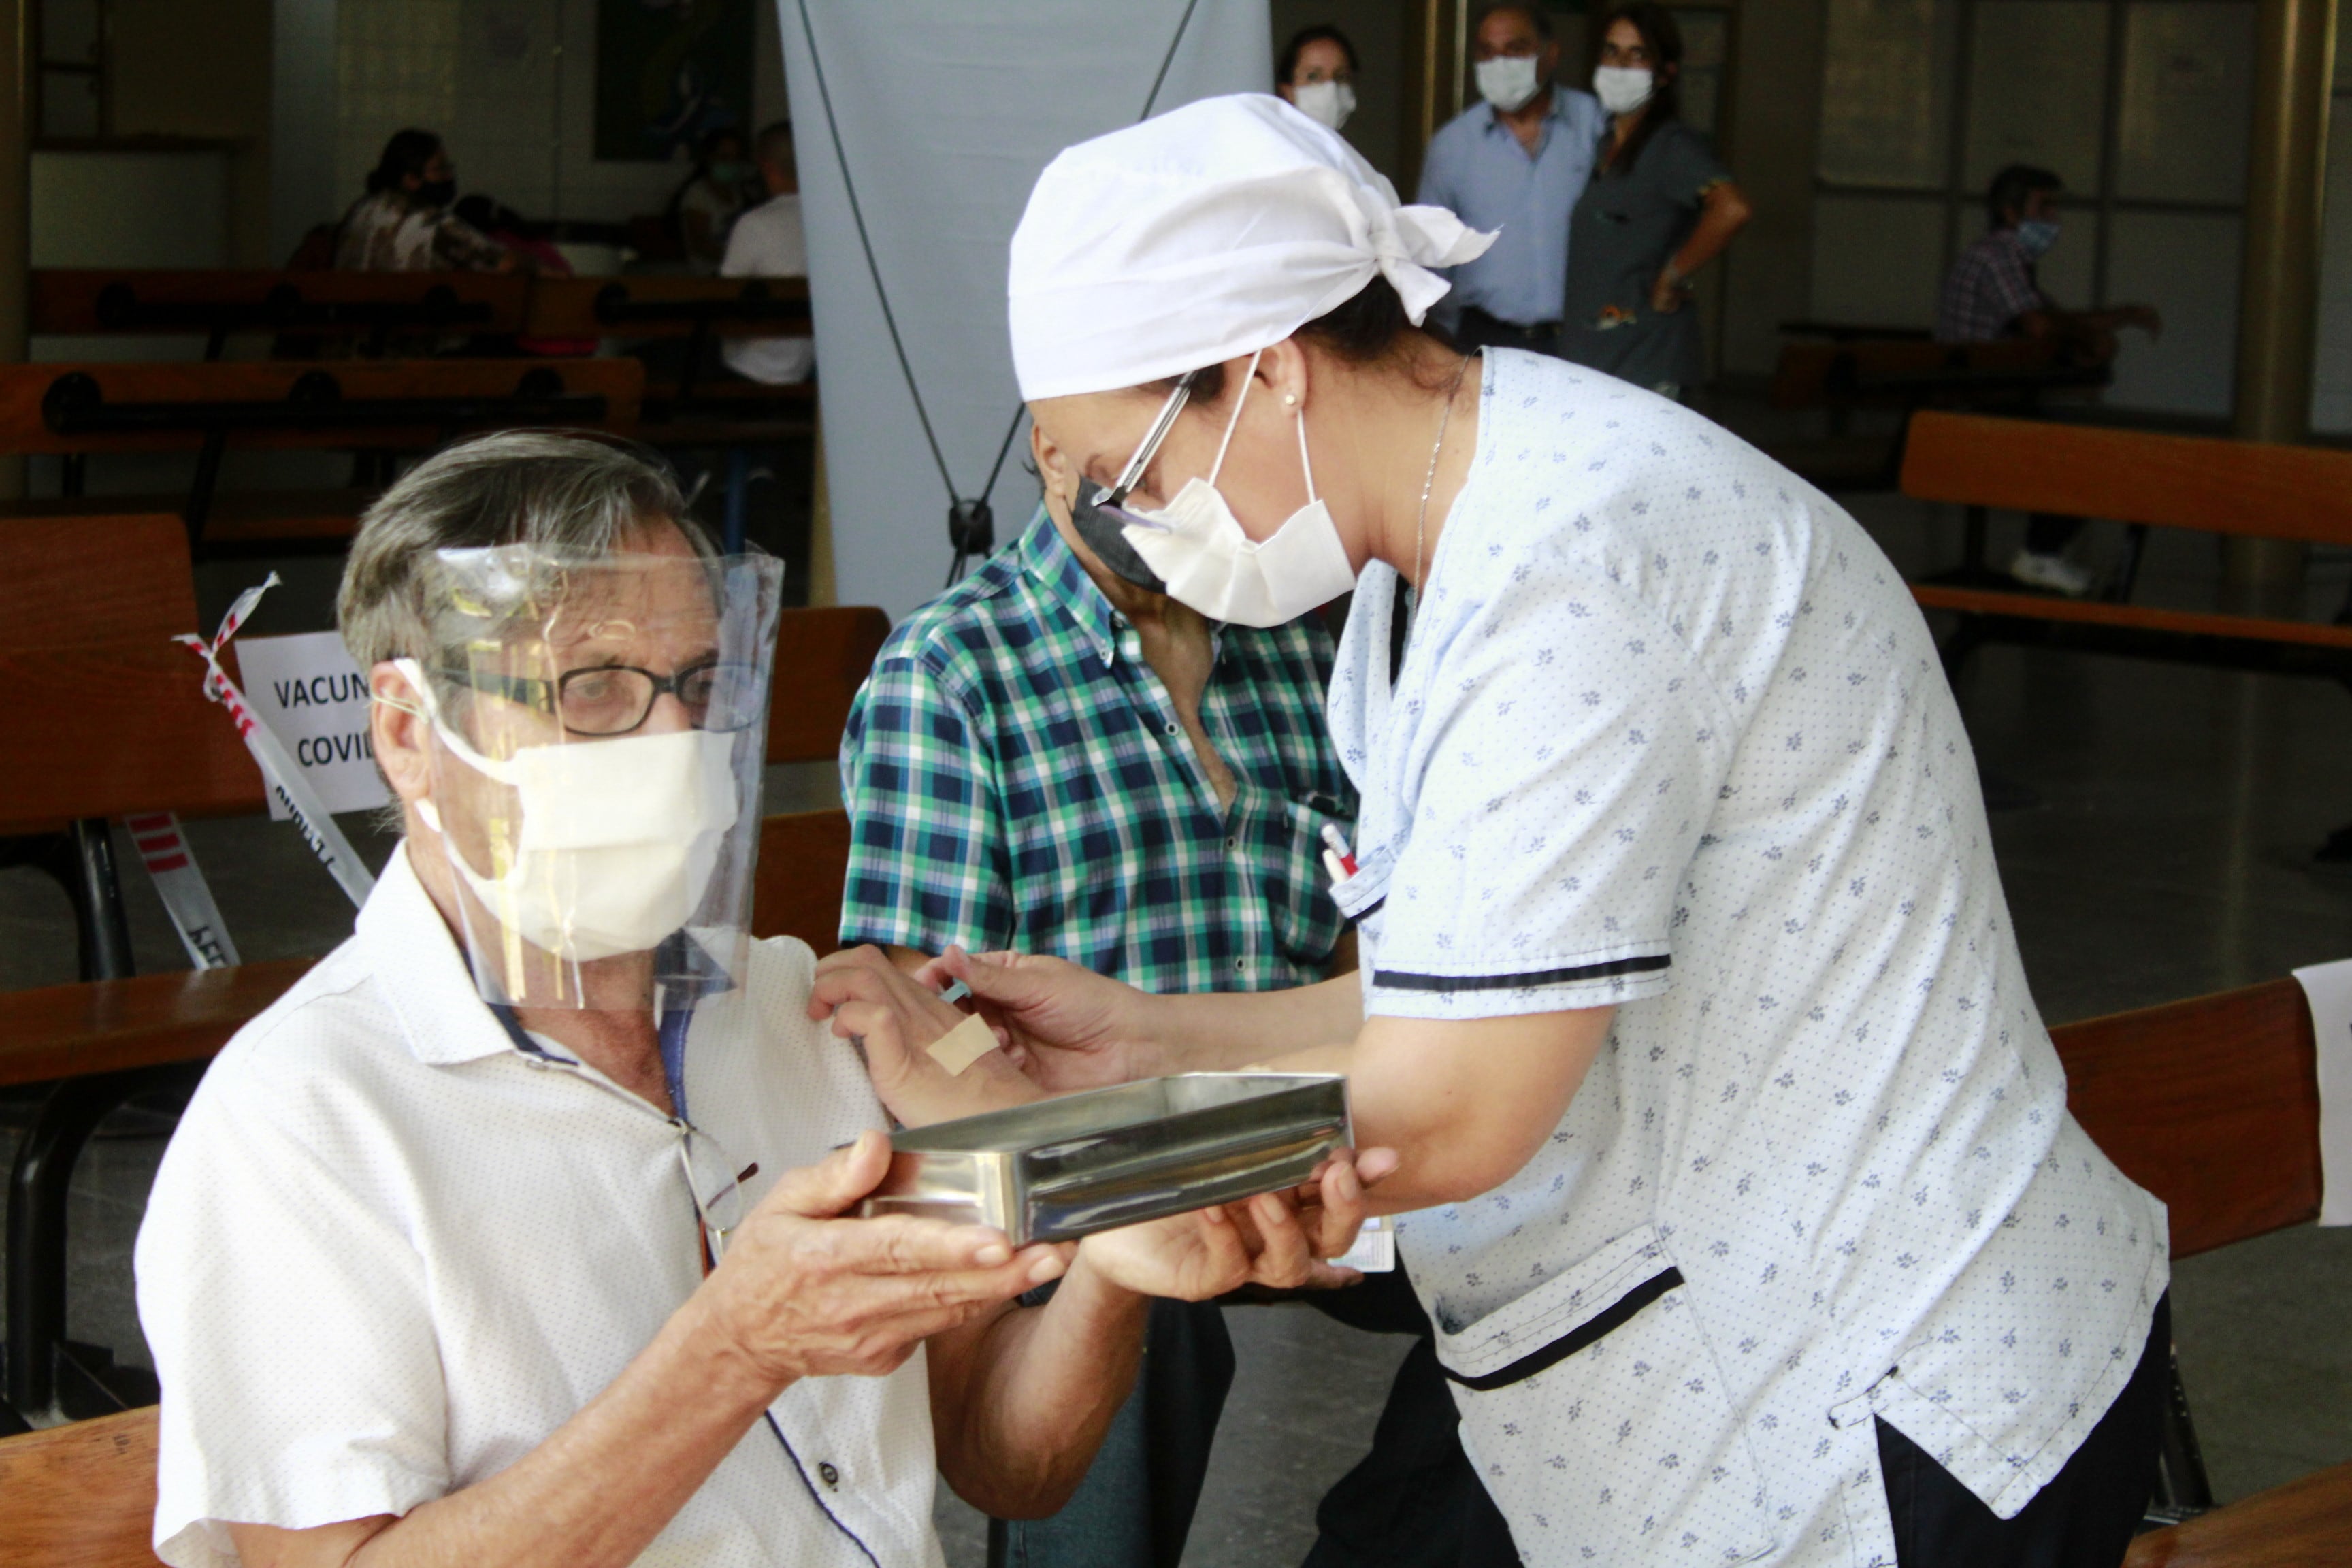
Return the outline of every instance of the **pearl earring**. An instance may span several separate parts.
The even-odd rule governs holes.
[[[1285,394],[1283,398],[1284,405],[1288,406],[1295,405],[1297,402],[1297,397],[1295,394]]]

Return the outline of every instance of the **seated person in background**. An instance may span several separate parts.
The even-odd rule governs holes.
[[[1310,616],[1268,629],[1212,623],[1159,590],[1159,578],[1090,504],[1071,514],[1071,476],[1047,478],[1045,506],[1016,542],[896,627],[853,708],[842,750],[842,785],[853,838],[841,927],[844,944],[876,943],[909,968],[952,945],[1054,953],[1152,991],[1281,989],[1353,968],[1353,943],[1326,889],[1320,835],[1326,825],[1351,830],[1356,797],[1333,750],[1322,709],[1334,650],[1323,623]],[[1234,1363],[1220,1310],[1170,1303],[1155,1307],[1144,1375],[1078,1494],[1055,1519],[993,1526],[993,1560],[1044,1568],[1149,1568],[1181,1556]],[[1450,1446],[1454,1414],[1432,1372],[1443,1420],[1435,1444]]]
[[[338,239],[334,264],[338,268],[379,271],[510,271],[520,264],[515,254],[456,216],[452,209],[457,191],[455,168],[437,133],[410,128],[393,134],[366,181],[367,194],[346,213]]]
[[[1938,342],[1958,343],[2021,338],[2061,340],[2071,363],[2105,364],[2117,353],[2117,331],[2136,326],[2154,337],[2161,332],[2161,317],[2152,305],[2131,304],[2092,312],[2060,310],[2038,284],[2037,263],[2061,236],[2060,176],[2046,169],[2014,163],[1997,173],[1987,193],[1988,233],[1965,249],[1955,262],[1941,289],[1935,336]],[[2029,585],[2079,597],[2091,590],[2095,574],[2065,555],[2083,525],[2082,519],[2038,512],[2030,518],[2024,543],[2010,563],[2011,574]]]
[[[412,470],[371,510],[354,543],[338,604],[341,633],[371,680],[374,753],[398,798],[405,834],[348,941],[230,1043],[198,1091],[165,1157],[137,1245],[140,1311],[163,1388],[155,1547],[173,1565],[783,1564],[809,1568],[939,1563],[931,1522],[934,1475],[998,1512],[1050,1512],[1081,1476],[1135,1373],[1149,1289],[1208,1296],[1244,1282],[1341,1278],[1310,1258],[1345,1247],[1363,1209],[1352,1163],[1331,1161],[1305,1215],[1292,1194],[1015,1253],[1001,1232],[932,1219],[846,1217],[887,1167],[887,1117],[854,1051],[811,1019],[818,969],[803,943],[744,934],[778,573],[765,558],[715,559],[669,476],[625,450],[564,435],[509,432],[451,447]],[[961,1017],[923,992],[908,1024],[845,1007],[833,1024],[902,1060]],[[1044,1308],[1014,1308],[1021,1292],[1056,1278],[1064,1286]]]
[[[672,194],[668,206],[691,270],[704,276],[715,274],[727,249],[730,228],[746,206],[754,172],[746,159],[745,139],[740,131],[729,127],[710,132],[703,139],[693,174]]]
[[[719,271],[725,277],[806,278],[808,266],[792,123],[780,121],[761,131],[757,143],[757,168],[768,199],[740,216],[730,235]],[[814,340],[807,337],[731,337],[724,341],[723,360],[730,369],[750,380],[779,384],[807,381],[814,365]]]

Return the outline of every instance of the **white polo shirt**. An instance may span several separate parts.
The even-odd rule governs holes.
[[[530,1451],[614,1378],[701,1281],[698,1226],[673,1121],[590,1068],[523,1052],[479,999],[460,952],[403,852],[396,853],[346,942],[233,1040],[205,1078],[164,1158],[137,1243],[138,1305],[163,1390],[155,1548],[167,1563],[196,1568],[236,1562],[225,1521],[300,1528],[408,1510],[488,1478]],[[888,1377],[807,1379],[783,1394],[647,1550],[641,1563],[935,1568],[942,1562],[930,1522],[935,1463],[922,1354]],[[692,1017],[685,1055],[688,1110],[733,1159],[761,1166],[746,1194],[756,1203],[779,1175],[886,1121],[856,1056],[803,1016],[814,958],[797,941],[755,942],[745,987],[702,1002]]]
[[[785,192],[744,213],[734,223],[719,270],[724,277],[803,278],[809,273],[801,196]],[[807,381],[814,367],[814,344],[812,337],[750,337],[724,340],[722,360],[738,374],[754,381],[778,384]]]
[[[2031,999],[2001,893],[1969,742],[1926,625],[1895,571],[1854,521],[1821,494],[1699,416],[1600,374],[1517,351],[1488,351],[1474,463],[1432,563],[1429,595],[1391,687],[1389,649],[1395,574],[1376,563],[1360,583],[1330,692],[1335,740],[1362,794],[1357,873],[1338,892],[1357,916],[1370,1013],[1460,1019],[1614,1005],[1615,1028],[1548,1143],[1511,1181],[1475,1200],[1404,1217],[1399,1241],[1457,1382],[1465,1441],[1529,1563],[1894,1563],[1873,1419],[1884,1415],[2005,1518],[2056,1473],[2134,1370],[2168,1272],[2162,1206],[2121,1176],[2066,1113],[2063,1073]]]

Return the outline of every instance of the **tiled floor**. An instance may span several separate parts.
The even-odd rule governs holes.
[[[2294,965],[2352,953],[2352,878],[2314,872],[2304,858],[2328,830],[2352,818],[2352,696],[2324,683],[1994,649],[1979,657],[1961,688],[1983,767],[2038,790],[2042,805],[1995,818],[2001,868],[2038,999],[2053,1022],[2274,977]],[[2352,1458],[2352,1341],[2342,1304],[2352,1298],[2352,1233],[2301,1229],[2189,1261],[2176,1275],[2176,1321],[2185,1373],[2216,1485],[2226,1499]],[[1306,1552],[1319,1493],[1360,1454],[1402,1342],[1359,1335],[1302,1308],[1256,1308],[1229,1313],[1241,1363],[1187,1563],[1204,1568],[1294,1563]],[[349,928],[349,909],[285,827],[255,821],[193,825],[189,834],[247,957],[316,952]],[[72,1332],[143,1359],[129,1295],[127,1247],[162,1143],[154,1138],[108,1138],[91,1148],[76,1184]],[[58,982],[74,972],[63,900],[34,872],[0,872],[0,987]],[[1855,508],[1906,568],[1948,560],[1958,545],[1958,520],[1882,498]],[[2211,603],[2217,591],[2210,543],[2160,535],[2147,568],[2147,596],[2180,604]],[[152,894],[133,874],[134,941],[144,967],[181,963]],[[772,805],[808,805],[830,798],[829,770],[818,765],[772,778]],[[940,1510],[951,1563],[978,1568],[978,1521],[950,1500]],[[2308,602],[2332,609],[2348,576],[2347,562],[2319,563]],[[300,629],[318,612],[289,599],[278,630]],[[388,847],[356,818],[347,824],[374,858]]]

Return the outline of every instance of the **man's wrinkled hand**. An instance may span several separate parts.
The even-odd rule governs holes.
[[[902,1125],[921,1126],[1024,1103],[1045,1094],[1002,1049],[988,1051],[960,1073],[950,1073],[927,1049],[968,1016],[939,998],[927,973],[912,975],[896,966],[879,948],[865,946],[831,954],[818,963],[808,1010],[812,1019],[831,1019],[832,1033],[859,1046],[877,1097]]]
[[[869,1131],[816,1165],[788,1172],[733,1234],[722,1261],[702,1288],[711,1319],[734,1352],[779,1388],[806,1376],[886,1375],[901,1365],[923,1340],[970,1321],[1066,1271],[1065,1251],[1043,1245],[1014,1251],[1000,1230],[906,1216],[840,1218],[875,1187],[888,1167],[889,1143],[883,1134]]]

